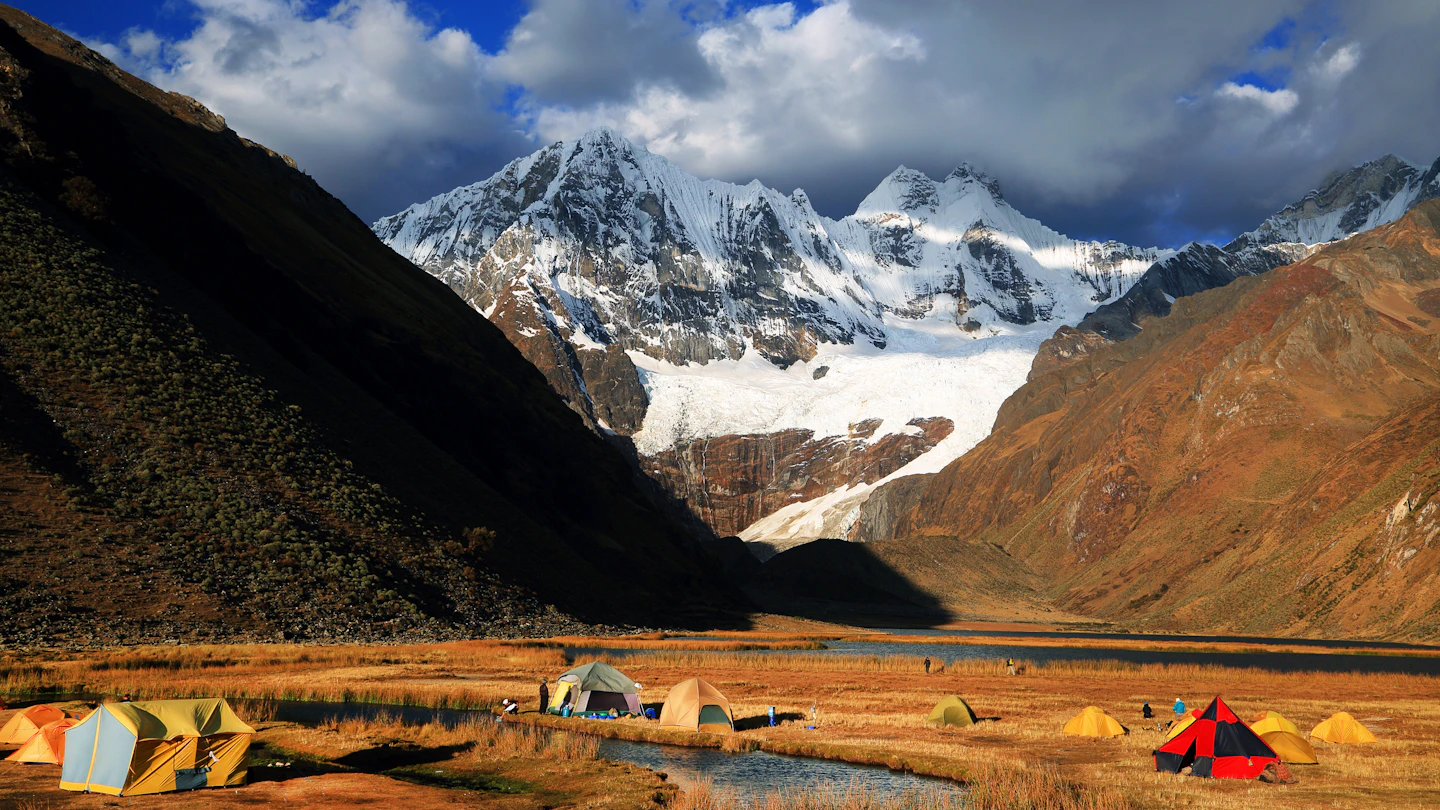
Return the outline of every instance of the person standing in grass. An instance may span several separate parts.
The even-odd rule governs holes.
[[[1177,697],[1173,706],[1174,712],[1177,716],[1177,718],[1184,714],[1186,710],[1186,706],[1181,699]]]
[[[927,676],[930,672],[931,668],[931,660],[928,656],[924,660],[924,669]]]
[[[1016,669],[1015,663],[1012,658],[1007,658],[1007,674],[1012,676],[1017,674]]]
[[[544,713],[548,707],[549,695],[548,680],[544,677],[541,678],[539,689],[539,706],[538,711]]]

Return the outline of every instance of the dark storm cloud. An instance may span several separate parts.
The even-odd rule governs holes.
[[[537,103],[582,104],[628,99],[640,84],[669,83],[686,93],[702,93],[710,88],[715,77],[695,46],[695,24],[713,17],[713,10],[653,0],[532,0],[529,11],[507,38],[505,48],[492,62],[493,75],[511,85],[523,87]]]

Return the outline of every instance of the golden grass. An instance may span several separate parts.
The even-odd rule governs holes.
[[[455,671],[480,669],[507,674],[524,672],[547,673],[566,667],[561,650],[517,647],[503,642],[457,642],[445,644],[404,646],[211,645],[179,647],[139,647],[124,651],[62,656],[47,661],[0,664],[0,694],[27,694],[44,692],[126,694],[141,700],[215,695],[267,701],[290,700],[378,703],[458,709],[488,709],[512,694],[494,683],[457,678]],[[401,679],[372,677],[379,672],[399,674]],[[423,672],[426,679],[407,677]]]
[[[653,705],[664,698],[667,686],[700,674],[730,697],[736,716],[751,728],[733,735],[695,735],[636,719],[600,722],[524,713],[518,721],[631,739],[814,756],[873,764],[965,781],[974,807],[1101,808],[1180,805],[1228,810],[1254,806],[1440,807],[1440,679],[1425,676],[1330,673],[1283,673],[1209,665],[1134,664],[1108,661],[1025,662],[1026,675],[1006,677],[1001,660],[960,660],[941,674],[923,675],[923,659],[821,654],[770,654],[741,650],[636,650],[612,656],[612,662],[647,686],[642,697]],[[0,687],[85,683],[98,691],[246,695],[269,701],[292,695],[443,706],[492,705],[505,695],[533,706],[536,680],[570,668],[559,649],[527,643],[469,642],[409,647],[227,647],[159,649],[12,659],[0,663]],[[1149,754],[1162,737],[1142,727],[1137,710],[1148,699],[1162,720],[1176,695],[1197,708],[1219,693],[1244,718],[1266,708],[1279,711],[1306,730],[1338,709],[1351,711],[1382,738],[1377,746],[1317,746],[1322,765],[1296,768],[1301,784],[1283,787],[1156,774]],[[1104,742],[1065,737],[1058,729],[1087,704],[1099,705],[1131,728],[1131,735]],[[924,727],[923,717],[941,696],[953,693],[966,697],[979,715],[999,719],[963,729]],[[775,729],[756,725],[771,704],[785,720]],[[806,730],[811,705],[819,710],[820,731]],[[784,643],[780,634],[765,634],[765,643]],[[514,746],[538,745],[534,740],[515,739]]]
[[[454,724],[428,723],[411,723],[382,713],[372,718],[331,719],[315,727],[319,732],[335,735],[330,745],[343,749],[354,748],[373,740],[402,740],[410,744],[428,748],[455,746],[468,748],[471,760],[486,762],[502,759],[546,759],[552,761],[591,761],[598,757],[598,739],[592,736],[557,732],[542,727],[494,721],[488,718],[477,718]]]

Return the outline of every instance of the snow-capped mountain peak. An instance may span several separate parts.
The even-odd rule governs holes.
[[[850,217],[834,220],[818,215],[802,190],[786,196],[754,180],[744,185],[698,179],[608,128],[598,128],[571,142],[556,143],[513,162],[484,182],[457,189],[375,223],[374,230],[396,250],[449,283],[485,312],[520,273],[563,305],[588,338],[679,364],[740,357],[752,349],[781,367],[811,356],[819,343],[887,345],[894,327],[886,317],[914,320],[934,313],[941,299],[958,338],[1019,330],[1040,323],[1075,322],[1096,304],[1116,297],[1163,252],[1109,243],[1077,242],[1019,214],[1005,202],[994,179],[964,163],[941,182],[902,166],[885,178]],[[519,265],[492,252],[506,234],[506,251],[523,250],[529,260]]]
[[[1289,243],[1315,245],[1336,240],[1394,221],[1419,202],[1440,196],[1440,187],[1435,176],[1440,160],[1429,170],[1391,154],[1334,174],[1317,188],[1265,220],[1256,230],[1243,234],[1228,246],[1226,250],[1237,250],[1245,247]]]
[[[575,408],[599,426],[632,436],[637,450],[648,456],[706,437],[810,432],[817,439],[852,436],[858,425],[871,425],[856,442],[883,442],[896,433],[913,438],[919,424],[954,423],[942,441],[914,462],[935,470],[984,438],[1004,397],[1022,383],[1039,343],[1062,323],[1074,324],[1096,305],[1118,297],[1148,266],[1171,251],[1073,240],[1011,208],[995,179],[964,163],[940,180],[902,165],[885,177],[850,215],[835,220],[818,214],[803,189],[784,194],[754,180],[743,185],[699,178],[605,128],[513,161],[496,174],[377,221],[372,228],[393,248],[445,282],[501,328]]]

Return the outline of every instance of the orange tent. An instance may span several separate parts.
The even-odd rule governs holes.
[[[6,757],[6,761],[34,764],[63,764],[66,730],[77,724],[76,720],[67,718],[46,724],[19,749]]]
[[[27,742],[46,724],[65,719],[65,714],[60,710],[47,704],[40,704],[25,709],[12,717],[0,730],[0,745],[21,745]]]

